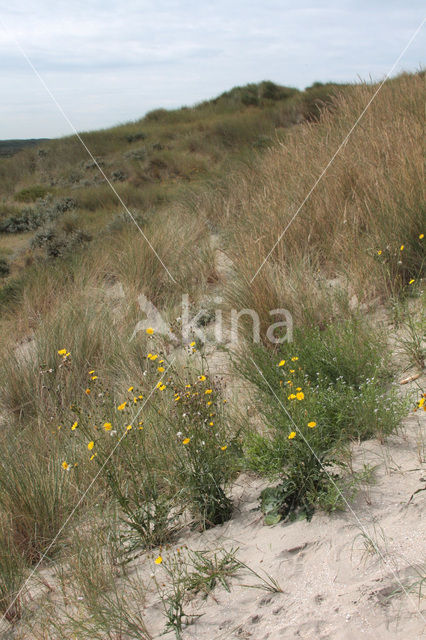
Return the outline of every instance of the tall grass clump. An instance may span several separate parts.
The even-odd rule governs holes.
[[[15,623],[21,618],[22,612],[22,596],[19,592],[24,582],[27,570],[27,565],[18,549],[17,549],[13,539],[13,527],[10,522],[8,517],[0,512],[0,616],[4,616],[9,623]]]
[[[47,550],[49,558],[60,546],[60,537],[62,526],[78,501],[80,494],[78,488],[67,475],[61,474],[61,453],[55,438],[55,434],[51,434],[50,442],[45,443],[36,435],[29,433],[19,436],[9,433],[7,439],[3,438],[2,455],[0,459],[0,513],[4,513],[8,519],[9,530],[14,547],[28,565],[36,563]]]
[[[253,167],[246,167],[232,174],[225,194],[201,205],[209,218],[221,221],[228,253],[234,264],[235,274],[227,294],[231,306],[256,309],[266,327],[269,309],[288,308],[297,322],[305,325],[327,323],[341,311],[328,304],[329,297],[341,291],[354,306],[387,300],[396,295],[413,280],[421,279],[424,269],[424,190],[422,149],[423,107],[423,74],[401,76],[385,84],[352,134],[294,219],[296,212],[371,97],[375,87],[363,84],[347,88],[334,98],[332,110],[323,110],[315,123],[305,123],[288,131],[284,141],[268,149]]]
[[[146,626],[144,613],[145,601],[145,588],[139,576],[129,577],[123,568],[118,565],[114,543],[111,536],[112,524],[108,517],[95,511],[94,516],[98,521],[96,526],[88,525],[81,531],[70,536],[62,557],[64,562],[56,566],[56,576],[60,586],[60,597],[56,598],[55,607],[46,605],[42,612],[42,619],[35,621],[48,636],[65,640],[71,637],[76,637],[86,640],[121,637],[137,640],[148,640],[152,638]],[[53,615],[46,615],[51,609]]]

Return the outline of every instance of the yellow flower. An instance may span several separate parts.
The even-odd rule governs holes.
[[[199,375],[199,379],[200,381],[204,381],[206,380],[206,376],[205,375],[201,375],[200,377]]]
[[[303,392],[298,392],[296,395],[297,400],[301,401],[301,400],[305,399],[303,398],[305,397]]]
[[[415,281],[415,279],[411,279],[409,282],[410,285],[414,283]]]
[[[155,564],[160,565],[163,561],[162,557],[160,556],[158,556],[155,560]]]
[[[313,428],[318,424],[314,421],[310,421],[312,422],[309,422],[307,426],[310,428]]]
[[[71,429],[71,430],[75,430],[76,429],[78,425],[78,421],[75,421],[72,426]]]
[[[290,373],[294,373],[295,371],[296,370],[292,369],[290,371],[289,369]]]
[[[188,437],[186,438],[182,441],[183,446],[184,445],[185,445],[189,444],[190,440],[190,438]]]
[[[142,394],[137,397],[141,400],[143,399],[143,395]]]
[[[67,351],[66,349],[59,349],[57,353],[62,356],[66,355]]]
[[[98,377],[97,375],[93,375],[92,377],[91,375],[91,380],[93,381],[99,378]]]
[[[85,392],[88,396],[91,392],[91,391],[88,387],[85,391]]]
[[[285,360],[281,360],[278,364],[278,367],[280,367],[284,366],[286,361]]]
[[[292,357],[291,360],[294,362],[298,360],[299,358],[295,356],[296,357]]]
[[[297,387],[296,390],[297,391],[301,391],[302,390],[301,387]]]
[[[92,370],[88,372],[90,374],[88,375],[93,375],[95,372],[95,370]]]
[[[150,327],[149,326],[146,330],[146,333],[149,335],[153,335],[154,333],[154,329]]]
[[[191,384],[187,384],[186,383],[185,388],[190,388],[191,386]]]
[[[134,388],[135,387],[131,386],[128,388],[128,392],[132,392]]]
[[[165,368],[163,366],[159,366],[158,368],[157,366],[157,370],[161,373],[165,371]]]
[[[137,404],[138,400],[138,397],[134,397],[133,400],[134,404]]]
[[[404,245],[401,245],[400,247],[400,251],[403,251],[404,249]]]
[[[377,253],[379,256],[382,254],[382,250],[378,250]]]
[[[93,454],[92,455],[90,458],[90,462],[91,461],[97,456],[97,453],[95,453]]]
[[[296,395],[292,393],[292,394],[289,395],[288,398],[290,400],[296,399]]]
[[[423,239],[424,237],[424,233],[422,233],[419,235],[419,239]]]
[[[151,360],[154,361],[158,358],[158,354],[155,354],[151,356]]]
[[[69,464],[65,461],[62,462],[62,467],[64,470],[68,470],[69,468]]]
[[[212,403],[212,401],[208,401],[207,404],[207,406],[210,406]]]
[[[423,398],[425,397],[421,398],[418,404],[419,408],[423,407],[423,406],[425,403],[425,398]]]
[[[293,431],[289,434],[288,439],[290,440],[295,438],[296,434],[297,433]]]
[[[209,424],[209,426],[214,426],[214,422],[212,420]]]
[[[127,425],[126,430],[128,431],[132,429],[132,425],[130,424],[131,425]]]
[[[120,411],[124,410],[127,404],[127,401],[124,402],[117,407],[118,410]]]
[[[174,400],[177,401],[181,398],[180,397],[178,394],[177,396],[175,396]]]
[[[106,432],[110,431],[112,428],[112,424],[108,422],[105,422],[103,426]]]
[[[94,441],[90,441],[92,442],[89,442],[87,446],[88,450],[92,450],[94,446]]]
[[[212,389],[206,389],[205,392],[205,394],[210,394],[212,393]]]
[[[220,447],[222,451],[225,451],[227,449],[227,445],[222,446]]]
[[[189,346],[192,347],[194,347],[196,343],[194,340],[193,342],[191,342]]]
[[[166,385],[164,384],[162,384],[158,387],[160,391],[162,391],[166,389]]]

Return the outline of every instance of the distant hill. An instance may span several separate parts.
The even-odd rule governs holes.
[[[40,139],[20,139],[4,140],[0,140],[0,157],[10,157],[14,155],[18,152],[27,147],[34,146],[47,140],[49,140],[45,138]]]

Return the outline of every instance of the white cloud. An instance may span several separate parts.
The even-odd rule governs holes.
[[[358,76],[380,78],[386,73],[422,19],[422,4],[414,0],[408,8],[404,1],[342,1],[334,0],[304,1],[298,6],[288,0],[232,0],[158,0],[154,2],[139,0],[72,2],[40,0],[31,7],[27,0],[17,0],[11,8],[3,7],[1,19],[5,31],[0,30],[0,83],[3,88],[0,106],[0,138],[50,136],[69,133],[69,128],[40,85],[15,43],[19,42],[78,129],[98,128],[138,117],[155,106],[177,106],[208,98],[235,85],[268,78],[283,84],[303,87],[317,80],[357,81]],[[404,57],[400,68],[413,70],[421,66],[421,34]]]

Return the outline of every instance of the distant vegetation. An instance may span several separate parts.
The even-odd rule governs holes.
[[[36,146],[43,142],[47,141],[47,139],[19,139],[17,140],[0,140],[0,157],[10,157],[14,155],[20,151],[29,147]]]
[[[284,139],[292,125],[317,119],[322,109],[331,107],[332,99],[344,86],[333,84],[317,84],[303,91],[265,81],[235,88],[213,99],[194,106],[173,110],[158,109],[150,112],[141,120],[105,130],[81,134],[97,161],[91,159],[75,136],[42,142],[26,141],[30,147],[11,158],[4,158],[0,163],[0,234],[18,234],[37,231],[37,238],[27,238],[24,246],[19,236],[3,242],[0,235],[0,256],[8,261],[11,278],[19,277],[36,261],[66,254],[55,248],[46,252],[46,242],[40,238],[62,238],[53,242],[55,246],[74,246],[76,237],[94,240],[99,234],[114,230],[126,223],[116,196],[99,170],[98,165],[136,217],[147,225],[152,217],[178,204],[191,202],[213,181],[220,183],[234,165],[252,163],[256,155]],[[75,202],[71,224],[64,208],[59,212],[57,203],[70,198]],[[68,242],[67,229],[72,236]]]

